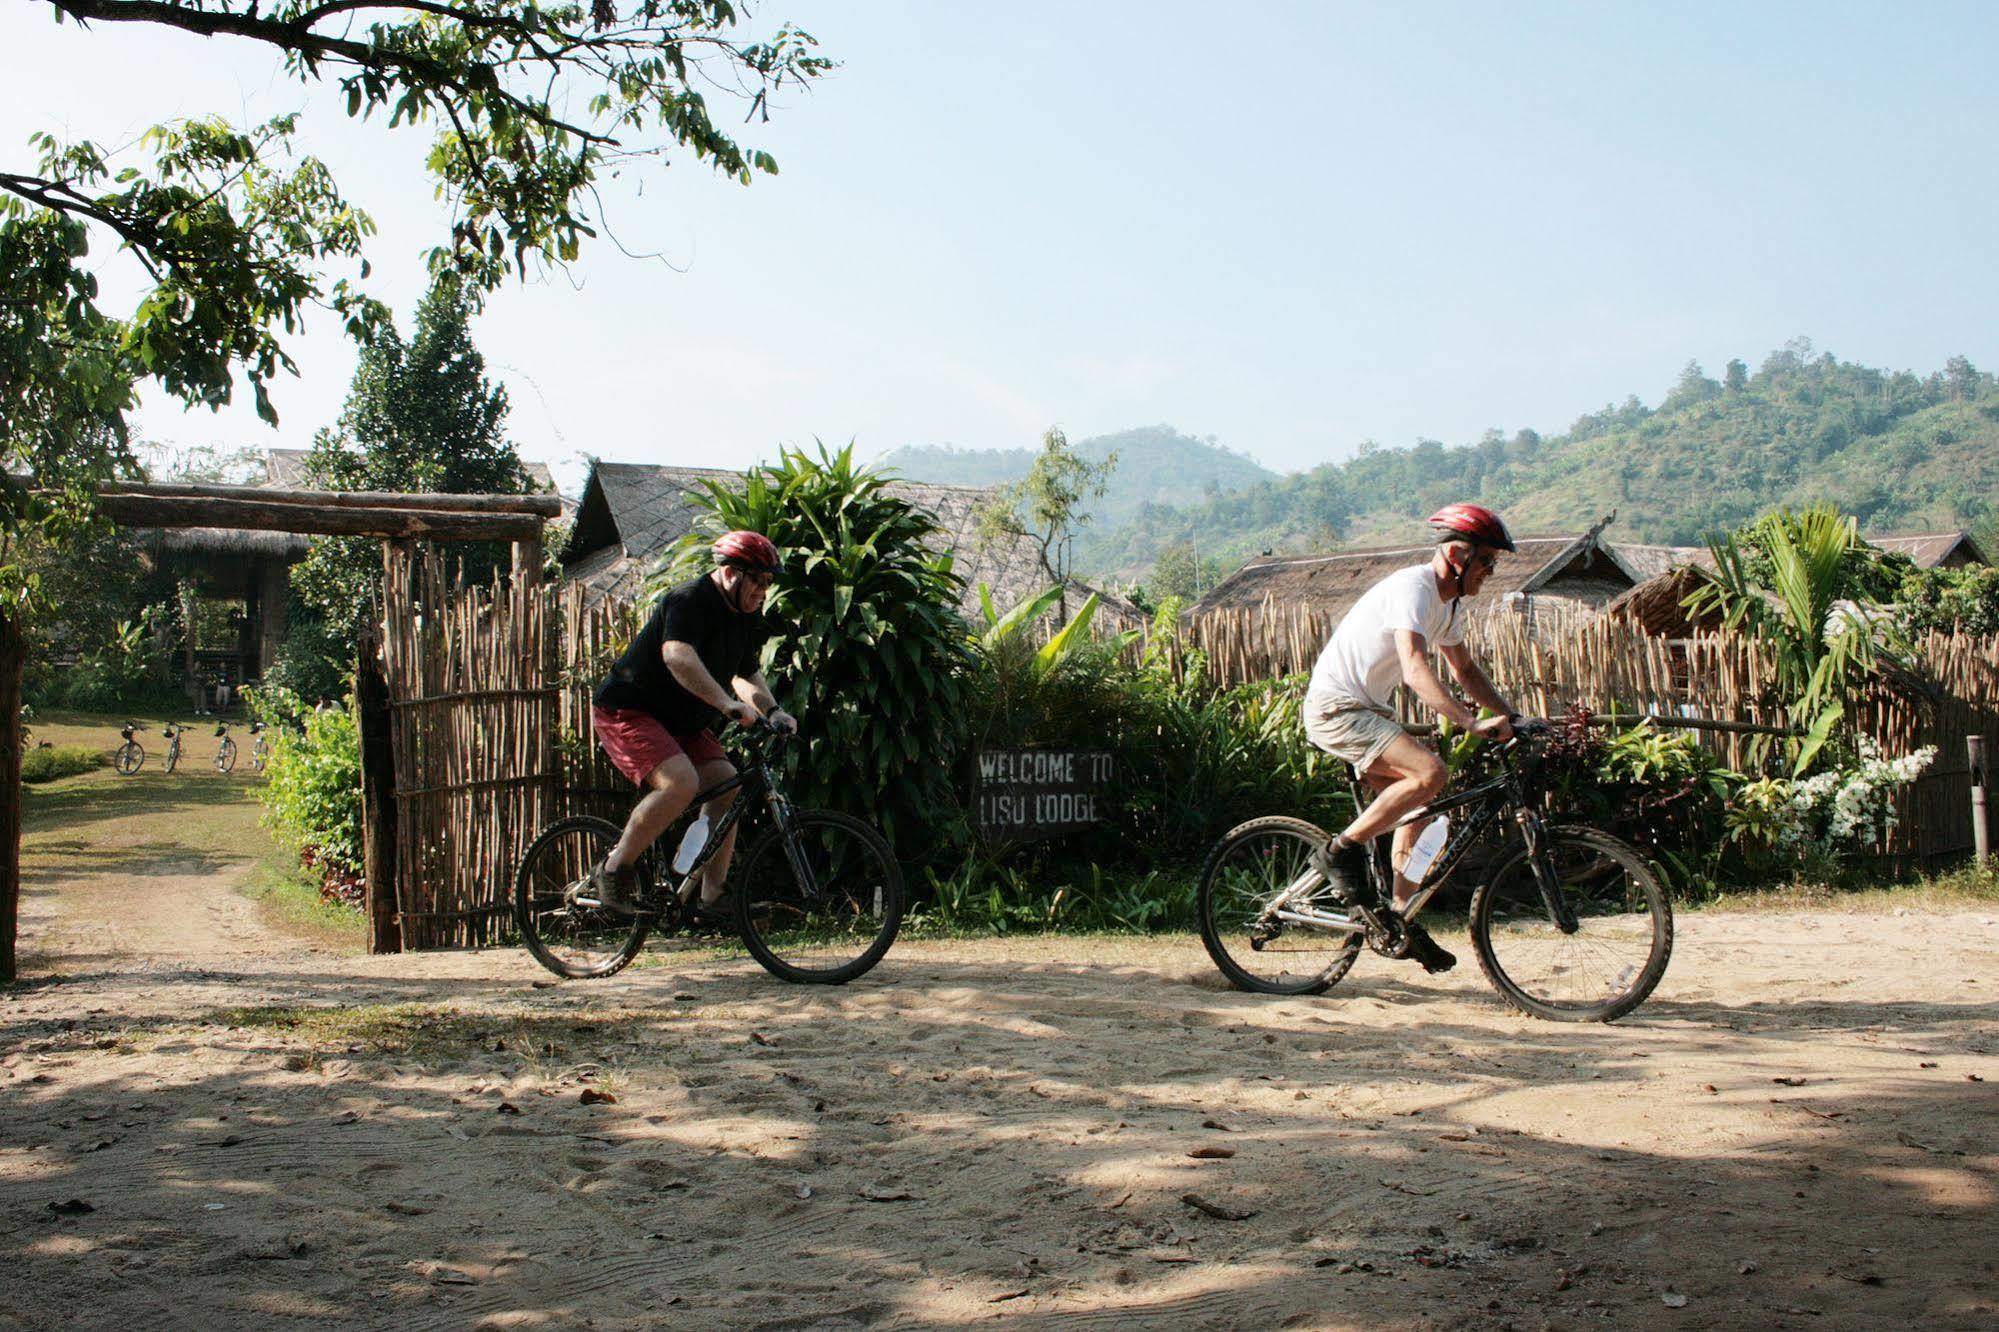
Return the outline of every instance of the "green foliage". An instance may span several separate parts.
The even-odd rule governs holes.
[[[362,352],[338,426],[318,433],[305,467],[310,483],[329,490],[429,493],[523,493],[529,489],[527,474],[504,430],[508,407],[505,389],[486,380],[484,359],[471,340],[470,321],[477,307],[471,290],[449,273],[433,281],[418,309],[414,331],[406,345],[392,325],[386,325]],[[366,538],[320,537],[290,573],[292,592],[304,613],[323,622],[329,635],[348,643],[342,658],[351,660],[352,635],[375,612],[381,577],[380,542]],[[504,546],[482,544],[454,548],[469,580],[482,581],[507,558]],[[312,675],[307,662],[287,662],[286,671],[304,681]]]
[[[1044,574],[1058,583],[1067,576],[1071,562],[1069,546],[1074,531],[1088,521],[1087,504],[1103,496],[1118,460],[1114,452],[1098,463],[1088,460],[1072,448],[1060,428],[1050,428],[1024,479],[999,488],[979,512],[979,538],[984,544],[1018,536],[1033,539]]]
[[[260,712],[295,711],[303,729],[273,725],[263,798],[266,824],[299,853],[304,864],[321,871],[331,889],[354,883],[362,872],[362,819],[358,727],[354,716],[343,707],[300,711],[297,699],[286,701],[267,690],[256,705]]]
[[[98,749],[84,745],[61,745],[30,749],[22,756],[21,781],[25,783],[42,783],[88,771],[104,765],[106,758]]]
[[[1193,603],[1234,570],[1235,564],[1214,554],[1200,552],[1193,542],[1180,542],[1162,549],[1144,585],[1144,595],[1153,603],[1162,603],[1170,597]]]
[[[1794,718],[1808,727],[1808,736],[1787,746],[1794,774],[1806,771],[1854,700],[1860,686],[1882,661],[1896,661],[1901,650],[1890,619],[1879,606],[1856,596],[1874,576],[1872,554],[1859,537],[1855,520],[1826,504],[1797,513],[1780,509],[1746,530],[1710,544],[1717,572],[1686,599],[1693,613],[1720,612],[1727,627],[1752,633],[1772,653],[1777,685]]]
[[[1954,569],[1918,569],[1911,565],[1905,570],[1892,596],[1898,624],[1906,635],[1958,631],[1981,636],[1999,635],[1999,568],[1976,566]]]
[[[126,419],[145,380],[189,407],[229,403],[239,374],[250,384],[259,416],[276,423],[269,383],[295,368],[284,347],[313,307],[329,308],[364,345],[386,327],[387,311],[366,292],[371,219],[343,195],[324,163],[297,150],[298,115],[285,114],[247,129],[207,116],[154,125],[121,151],[36,133],[28,144],[36,160],[0,173],[0,521],[0,614],[13,619],[46,603],[34,570],[21,567],[14,538],[29,527],[59,546],[89,517],[89,493],[104,480],[135,475]],[[785,24],[764,41],[744,38],[740,9],[728,0],[607,0],[550,7],[533,0],[441,0],[415,11],[289,0],[161,0],[112,15],[131,23],[262,44],[301,85],[336,79],[353,119],[384,113],[389,127],[430,126],[426,165],[453,214],[448,242],[431,251],[432,271],[457,275],[471,291],[489,291],[530,267],[570,263],[597,229],[597,181],[683,149],[739,183],[778,169],[768,152],[742,146],[712,118],[710,97],[727,88],[767,117],[774,92],[808,83],[831,68],[810,36]],[[118,317],[100,307],[99,275],[115,254],[136,260],[142,288],[130,316]],[[104,10],[93,0],[50,0],[49,15],[81,24]],[[24,472],[59,499],[33,502],[11,473]]]
[[[1026,869],[974,858],[945,876],[928,870],[920,905],[907,920],[904,930],[913,937],[967,934],[1020,934],[1062,931],[1152,932],[1195,930],[1197,881],[1192,872],[1106,872],[1101,865],[1075,863]]]
[[[1960,359],[1925,377],[1841,362],[1800,340],[1766,358],[1756,372],[1730,370],[1717,395],[1704,375],[1683,376],[1656,411],[1632,399],[1582,416],[1562,434],[1488,431],[1480,440],[1451,447],[1430,440],[1402,450],[1364,445],[1354,457],[1288,477],[1245,484],[1210,498],[1162,497],[1079,545],[1078,568],[1100,571],[1143,569],[1173,545],[1198,541],[1201,551],[1237,560],[1265,550],[1325,550],[1349,538],[1372,544],[1422,536],[1422,518],[1449,499],[1475,500],[1502,511],[1516,531],[1580,531],[1615,507],[1618,539],[1688,545],[1738,527],[1774,506],[1804,507],[1830,497],[1872,533],[1965,526],[1999,532],[1999,383]],[[1155,470],[1142,448],[1133,447],[1117,485]]]
[[[648,587],[655,592],[710,568],[709,546],[723,530],[759,530],[776,544],[784,562],[764,608],[776,633],[765,647],[763,667],[774,694],[798,717],[807,743],[793,748],[786,780],[798,803],[844,809],[878,825],[905,860],[920,860],[955,833],[956,803],[950,788],[951,758],[957,751],[969,652],[964,625],[954,610],[962,587],[948,556],[932,553],[939,531],[932,516],[887,492],[885,476],[854,465],[851,446],[830,454],[822,445],[815,457],[787,448],[777,463],[752,469],[739,489],[709,481],[693,529],[667,556]]]

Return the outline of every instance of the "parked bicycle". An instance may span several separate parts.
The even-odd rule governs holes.
[[[214,766],[219,773],[226,774],[232,770],[237,756],[237,747],[235,741],[228,734],[230,722],[220,720],[214,733],[220,741],[214,760]]]
[[[539,962],[560,976],[578,978],[611,976],[632,961],[652,931],[668,936],[686,928],[702,870],[738,823],[757,809],[768,814],[768,826],[734,861],[730,881],[736,931],[750,954],[773,975],[794,983],[840,984],[862,975],[878,962],[896,938],[905,904],[901,868],[882,836],[862,821],[839,811],[794,808],[778,785],[775,771],[791,736],[760,724],[747,734],[738,774],[700,792],[689,807],[690,821],[706,802],[733,789],[741,794],[714,824],[701,850],[683,870],[668,865],[665,838],[640,860],[639,914],[628,918],[605,911],[590,892],[590,874],[622,836],[618,824],[589,815],[552,822],[528,847],[515,878],[515,917],[527,946]]]
[[[254,741],[249,754],[252,773],[263,773],[269,760],[271,749],[266,731],[266,724],[260,720],[250,722],[250,731]]]
[[[167,744],[163,762],[164,771],[169,774],[173,773],[176,769],[182,753],[182,738],[186,732],[186,728],[170,722],[163,726],[162,735]]]
[[[114,753],[114,768],[119,774],[128,776],[134,774],[142,767],[145,757],[145,750],[135,737],[135,732],[148,729],[134,722],[129,721],[121,728],[122,744]]]
[[[1656,873],[1638,849],[1593,827],[1547,823],[1524,760],[1547,731],[1545,724],[1522,724],[1513,740],[1483,751],[1484,777],[1409,814],[1404,824],[1440,814],[1461,813],[1401,917],[1390,909],[1394,881],[1387,835],[1372,839],[1366,901],[1345,901],[1323,872],[1330,836],[1309,822],[1284,816],[1253,819],[1226,833],[1207,858],[1198,891],[1199,929],[1210,957],[1229,980],[1243,990],[1292,995],[1322,994],[1351,970],[1363,943],[1386,957],[1405,957],[1410,943],[1404,922],[1417,916],[1489,827],[1498,821],[1509,844],[1471,899],[1468,930],[1486,979],[1509,1003],[1536,1017],[1567,1021],[1610,1021],[1630,1013],[1650,995],[1665,971],[1673,942],[1670,901]],[[1356,800],[1364,789],[1355,773]]]

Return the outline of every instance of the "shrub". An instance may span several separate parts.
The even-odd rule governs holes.
[[[62,745],[30,749],[24,754],[21,767],[21,780],[25,783],[42,783],[88,771],[105,764],[105,756],[93,747],[81,745]]]
[[[959,746],[963,677],[969,662],[964,626],[954,609],[962,586],[947,557],[931,551],[940,529],[927,513],[885,492],[886,478],[853,465],[851,446],[834,454],[785,450],[777,464],[753,468],[740,491],[711,482],[696,504],[703,512],[649,585],[653,592],[712,568],[707,548],[723,530],[759,530],[777,545],[785,563],[765,607],[775,633],[764,649],[763,668],[776,697],[799,716],[809,744],[791,749],[785,779],[797,803],[843,809],[877,825],[904,860],[922,860],[953,838],[958,809],[950,788],[951,761]]]
[[[362,873],[362,821],[357,720],[344,708],[329,708],[302,714],[303,730],[272,727],[272,747],[263,796],[266,824],[299,853],[302,863],[322,877],[322,895],[330,900],[358,900],[353,888]]]

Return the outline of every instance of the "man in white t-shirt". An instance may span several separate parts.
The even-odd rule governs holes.
[[[1491,575],[1500,553],[1515,551],[1514,540],[1497,514],[1481,506],[1459,503],[1446,506],[1429,519],[1439,539],[1431,560],[1390,574],[1372,586],[1346,614],[1317,660],[1303,705],[1310,742],[1354,765],[1378,794],[1334,840],[1329,853],[1331,876],[1354,902],[1362,902],[1367,842],[1442,792],[1448,773],[1434,750],[1404,732],[1390,705],[1396,686],[1405,686],[1442,718],[1485,738],[1510,739],[1515,709],[1500,695],[1465,647],[1462,599],[1476,594]],[[1456,961],[1417,924],[1409,922],[1410,954],[1431,972],[1447,971]],[[1453,676],[1473,702],[1497,714],[1484,719],[1443,685],[1426,655],[1432,646],[1449,663]],[[1427,819],[1395,830],[1392,861],[1399,872]],[[1393,907],[1403,911],[1417,886],[1397,872]]]

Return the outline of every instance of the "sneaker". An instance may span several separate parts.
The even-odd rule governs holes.
[[[1409,943],[1408,956],[1422,965],[1427,973],[1439,974],[1450,971],[1456,964],[1456,956],[1440,946],[1421,925],[1412,922],[1405,926]]]
[[[1367,852],[1364,846],[1350,845],[1335,851],[1323,847],[1313,853],[1311,864],[1327,881],[1332,896],[1341,903],[1350,905],[1364,900],[1367,877],[1366,863]]]
[[[711,902],[697,901],[688,907],[685,919],[689,932],[703,934],[729,934],[735,931],[735,915],[733,899],[726,894]]]
[[[641,883],[637,868],[623,865],[613,871],[601,864],[591,872],[586,891],[596,899],[602,909],[615,914],[629,916],[637,913]]]

